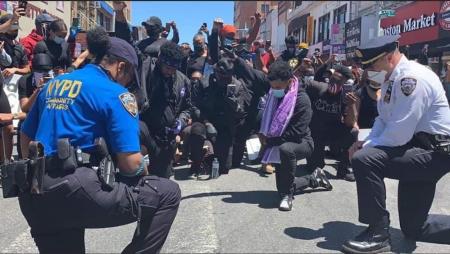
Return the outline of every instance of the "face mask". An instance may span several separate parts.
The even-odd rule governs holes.
[[[15,40],[17,38],[18,34],[19,33],[16,33],[12,34],[6,34],[6,37],[10,40]]]
[[[223,42],[224,42],[224,46],[227,47],[232,47],[232,45],[234,41],[234,39],[229,38],[225,38]]]
[[[158,29],[154,28],[149,28],[151,29],[147,29],[147,32],[146,30],[148,37],[153,38],[154,38],[158,37],[160,33]]]
[[[285,89],[272,89],[272,93],[274,97],[279,98],[280,98],[284,97],[285,93]]]
[[[200,43],[197,44],[197,43],[193,45],[194,49],[194,51],[199,52],[203,50],[204,48],[204,44]]]
[[[330,84],[328,88],[328,92],[333,95],[335,95],[341,92],[342,88],[342,86],[334,83],[335,84]]]
[[[53,40],[56,44],[61,44],[66,40],[64,38],[57,36],[55,36]]]
[[[314,76],[305,76],[304,79],[305,82],[313,81],[314,80]]]
[[[378,72],[374,71],[368,71],[368,79],[372,81],[381,85],[382,84],[386,81],[385,80],[387,72],[383,70],[383,71]]]

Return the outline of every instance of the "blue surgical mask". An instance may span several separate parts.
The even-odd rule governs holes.
[[[284,97],[285,93],[285,89],[272,89],[272,93],[274,97],[279,98],[280,98]]]
[[[57,36],[55,36],[53,40],[56,44],[61,44],[66,40],[64,38]]]

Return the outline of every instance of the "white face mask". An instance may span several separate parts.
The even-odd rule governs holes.
[[[384,71],[385,70],[379,72],[375,71],[368,71],[368,79],[381,85],[384,84],[387,73],[388,72]]]

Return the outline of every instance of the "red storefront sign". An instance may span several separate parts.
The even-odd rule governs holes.
[[[401,37],[399,42],[401,46],[404,45],[413,44],[430,41],[437,40],[439,33],[439,15],[442,1],[418,1],[398,8],[394,17],[382,19],[380,25],[383,30],[385,35],[391,35],[400,34]]]

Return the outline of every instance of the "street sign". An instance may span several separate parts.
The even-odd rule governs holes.
[[[395,10],[381,10],[379,13],[380,16],[392,17],[395,16]]]

